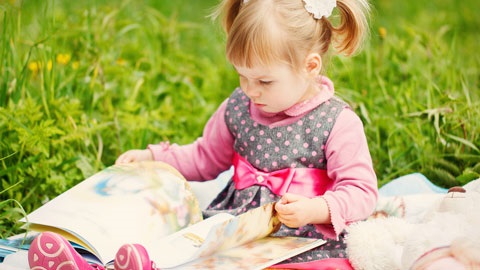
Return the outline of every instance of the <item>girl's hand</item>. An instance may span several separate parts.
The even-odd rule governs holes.
[[[130,150],[120,155],[115,162],[115,164],[120,164],[136,162],[141,161],[151,161],[153,160],[153,156],[150,150],[148,149],[140,150],[134,149],[136,150]]]
[[[294,194],[286,193],[275,205],[275,210],[277,211],[279,220],[288,227],[293,228],[297,228],[309,224],[320,224],[331,223],[328,207],[325,201],[320,197],[310,198]]]

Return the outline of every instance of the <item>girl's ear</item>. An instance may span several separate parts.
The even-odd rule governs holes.
[[[322,61],[321,56],[317,53],[311,53],[306,57],[305,62],[305,71],[311,76],[316,76],[321,73],[320,72],[322,68]]]

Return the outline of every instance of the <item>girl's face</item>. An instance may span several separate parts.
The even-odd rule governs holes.
[[[288,64],[281,63],[269,67],[255,66],[250,68],[234,65],[240,77],[240,86],[244,93],[250,98],[251,102],[261,110],[270,113],[276,113],[281,112],[311,97],[313,89],[306,73],[295,73]]]

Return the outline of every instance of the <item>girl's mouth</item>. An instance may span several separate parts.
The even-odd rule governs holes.
[[[255,106],[259,108],[262,108],[266,106],[265,104],[258,103],[254,103]]]
[[[256,101],[253,101],[253,105],[257,106],[258,107],[262,107],[267,106],[265,104],[254,102]]]

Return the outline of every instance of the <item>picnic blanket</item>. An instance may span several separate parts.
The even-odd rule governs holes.
[[[441,259],[444,265],[452,264],[452,269],[479,269],[480,265],[480,215],[476,208],[480,201],[480,179],[474,180],[463,186],[465,193],[457,192],[447,194],[448,190],[434,185],[423,175],[417,173],[404,176],[394,180],[379,189],[379,198],[375,211],[369,219],[349,226],[347,240],[347,252],[352,265],[356,270],[365,269],[371,270],[382,269],[418,269],[411,266],[422,264],[432,265]],[[452,253],[461,253],[475,268],[462,268],[462,262]]]

